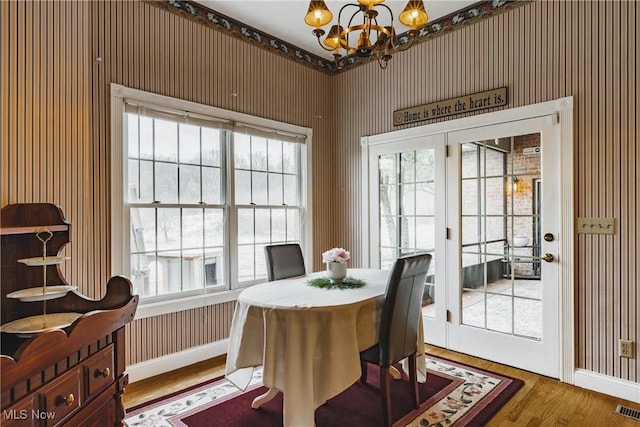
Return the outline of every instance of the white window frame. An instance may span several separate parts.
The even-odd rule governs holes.
[[[301,150],[300,176],[302,182],[300,186],[301,210],[300,226],[301,230],[300,241],[304,253],[307,271],[311,271],[313,258],[312,247],[312,170],[311,165],[312,145],[312,129],[196,103],[139,90],[112,83],[111,88],[111,269],[112,275],[128,275],[130,262],[129,245],[129,220],[125,206],[126,185],[125,150],[125,102],[135,102],[210,117],[235,124],[240,123],[247,126],[260,128],[285,135],[305,135],[306,139]],[[141,300],[135,318],[143,318],[181,311],[235,300],[242,289],[237,282],[237,268],[233,260],[237,259],[236,235],[230,234],[226,240],[227,248],[226,264],[227,278],[226,290],[208,291],[204,289],[196,295],[185,296],[180,294],[167,295],[163,300],[153,297],[151,301]],[[228,230],[235,230],[233,222],[237,219],[235,212],[228,217],[232,223]],[[233,173],[227,173],[232,182],[227,184],[227,193],[233,189]],[[226,206],[230,206],[230,197],[227,197]],[[228,151],[227,156],[233,155],[232,150]]]

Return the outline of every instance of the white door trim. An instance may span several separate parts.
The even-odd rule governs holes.
[[[566,97],[551,101],[478,115],[432,124],[394,131],[361,138],[362,154],[362,231],[361,263],[364,267],[368,265],[369,230],[368,219],[369,193],[368,195],[369,147],[377,144],[440,133],[445,133],[477,127],[549,115],[556,114],[560,124],[561,152],[561,179],[560,183],[561,217],[560,252],[563,256],[559,259],[561,284],[559,305],[561,309],[560,327],[559,334],[560,380],[571,384],[575,383],[575,362],[574,287],[575,274],[574,257],[574,210],[573,119],[573,97]]]

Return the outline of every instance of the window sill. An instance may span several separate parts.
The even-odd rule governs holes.
[[[168,299],[167,300],[148,303],[141,302],[137,309],[134,320],[163,315],[206,306],[214,305],[236,300],[242,289],[231,290],[185,297]]]

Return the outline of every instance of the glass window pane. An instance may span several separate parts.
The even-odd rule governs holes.
[[[462,294],[462,304],[463,308],[462,319],[462,324],[483,328],[485,327],[485,309],[484,292],[467,291]]]
[[[127,149],[128,154],[129,158],[139,158],[139,143],[138,139],[139,137],[138,133],[139,129],[138,124],[138,115],[136,114],[127,113],[126,115]]]
[[[401,243],[400,247],[403,249],[416,249],[415,230],[415,217],[400,217],[400,233]]]
[[[251,169],[251,150],[250,137],[247,135],[238,133],[234,133],[234,152],[235,168],[242,169]]]
[[[379,177],[380,185],[384,185],[395,184],[397,181],[396,158],[396,154],[389,154],[385,155],[379,156],[378,161]]]
[[[400,158],[401,169],[402,183],[415,183],[415,151],[410,151],[401,153]]]
[[[252,202],[258,205],[268,205],[267,180],[267,174],[262,172],[252,172],[251,174],[252,182],[251,180],[252,188]]]
[[[178,169],[177,164],[169,163],[155,162],[155,200],[164,203],[174,203],[178,202]]]
[[[402,205],[400,211],[402,215],[415,215],[415,184],[407,184],[405,185],[400,185],[399,188],[401,192]]]
[[[236,170],[235,175],[235,203],[239,205],[247,205],[251,203],[251,172],[247,171],[240,170]]]
[[[180,197],[180,203],[195,204],[201,201],[201,196],[200,167],[198,166],[182,165],[179,167]]]
[[[391,269],[396,259],[396,248],[388,248],[380,247],[380,269]]]
[[[128,199],[132,202],[149,203],[154,201],[153,187],[154,181],[153,162],[142,160],[139,164],[139,187],[135,186],[137,181],[130,181],[128,189],[129,194]]]
[[[299,206],[298,187],[298,181],[296,176],[292,175],[284,175],[284,203],[288,206]]]
[[[267,171],[267,148],[266,139],[253,136],[255,137],[251,137],[251,154],[252,162],[251,166],[253,170]]]
[[[198,289],[202,289],[204,286],[204,261],[202,249],[196,249],[192,250],[185,250],[182,254],[182,290],[184,291]]]
[[[186,249],[203,247],[204,239],[204,230],[203,209],[182,209],[182,247]]]
[[[518,335],[540,339],[542,339],[542,333],[540,325],[542,325],[542,301],[530,300],[518,298],[514,298],[514,308],[515,312],[514,319],[514,333]]]
[[[435,250],[435,217],[416,217],[416,248],[420,250],[433,251]]]
[[[268,205],[283,205],[283,176],[280,174],[268,173],[268,182],[269,186],[268,195]]]
[[[258,243],[269,243],[271,239],[271,219],[270,221],[271,214],[269,209],[255,209],[255,241]]]
[[[477,215],[482,214],[482,209],[483,179],[466,179],[461,181],[461,190],[462,192],[461,197],[462,215]]]
[[[222,247],[224,240],[224,232],[223,209],[205,209],[204,214],[204,222],[205,220],[204,229],[204,242],[206,247]]]
[[[282,172],[283,159],[282,148],[282,142],[277,140],[268,140],[268,170],[274,172]]]
[[[139,186],[140,182],[139,169],[139,160],[136,159],[132,160],[131,159],[127,161],[127,182],[128,194],[124,195],[129,202],[134,202],[134,203],[139,201],[140,191]]]
[[[179,160],[181,163],[200,164],[201,151],[200,142],[200,127],[186,124],[179,124]]]
[[[170,250],[179,251],[180,247],[180,208],[157,208],[157,246],[159,250]]]
[[[283,172],[286,173],[297,174],[299,169],[298,162],[298,144],[292,143],[283,142]]]
[[[435,180],[435,149],[425,149],[423,150],[418,150],[416,153],[417,158],[416,161],[416,182],[431,182]]]
[[[253,280],[254,276],[255,251],[253,245],[242,245],[238,247],[238,277],[240,282],[249,280]]]
[[[169,251],[167,252],[158,252],[157,257],[158,290],[158,294],[180,293],[182,289],[182,259],[180,251]]]
[[[157,285],[156,262],[155,253],[143,253],[139,254],[131,254],[131,265],[130,276],[133,283],[134,293],[145,296],[152,296],[157,294]]]
[[[488,178],[484,180],[485,190],[484,188],[485,198],[484,205],[486,208],[486,215],[505,215],[505,182],[504,177],[497,177],[495,178]]]
[[[132,253],[141,252],[147,252],[155,250],[156,246],[156,230],[155,223],[156,209],[152,208],[131,208],[130,213],[131,236],[130,249]]]
[[[272,209],[271,214],[271,242],[273,243],[280,242],[284,243],[286,240],[286,217],[284,209]]]
[[[155,145],[155,159],[160,160],[176,162],[178,159],[178,125],[176,122],[172,122],[159,119],[154,120],[155,127],[154,131]]]
[[[204,127],[201,128],[202,136],[202,151],[201,156],[203,165],[221,167],[220,158],[220,146],[221,130]]]
[[[266,261],[264,253],[264,249],[265,245],[256,245],[254,248],[254,259],[256,260],[255,267],[255,279],[267,279],[267,270]]]
[[[492,176],[501,176],[505,173],[506,159],[506,154],[502,151],[491,148],[488,144],[485,152],[486,156],[485,160],[486,164],[485,176],[489,177]]]
[[[483,242],[483,232],[484,228],[482,218],[480,217],[462,217],[461,219],[462,225],[461,234],[461,241],[463,246],[475,243],[479,243]],[[463,251],[469,251],[469,249],[462,247]],[[472,248],[473,252],[477,250],[476,248]]]
[[[487,241],[500,240],[506,240],[505,227],[505,217],[483,217],[486,222],[486,237]]]
[[[513,329],[512,314],[513,313],[512,306],[512,298],[510,297],[499,295],[487,295],[487,329],[493,330],[505,333],[512,333]]]
[[[254,243],[254,209],[238,209],[238,243],[243,244]]]
[[[154,140],[153,119],[148,117],[144,117],[140,116],[139,128],[140,132],[140,157],[146,159],[152,160],[154,153]]]
[[[461,178],[471,178],[480,176],[479,165],[479,149],[476,143],[464,143],[460,145],[461,153]]]
[[[211,167],[202,167],[202,201],[208,204],[221,204],[221,171],[219,168]]]
[[[381,216],[380,231],[380,242],[381,246],[396,247],[397,245],[396,221],[397,217],[394,216]]]
[[[386,215],[398,215],[397,193],[398,185],[381,185],[379,190],[380,192],[379,199],[380,197],[380,206],[381,214]]]
[[[222,247],[215,249],[208,249],[205,251],[204,268],[205,285],[209,287],[214,286],[225,285],[224,267],[225,265]]]
[[[286,237],[288,242],[298,242],[300,239],[300,229],[299,218],[300,214],[298,210],[288,209],[286,210],[287,230],[287,235]]]
[[[416,215],[434,215],[435,197],[435,185],[432,181],[431,183],[424,183],[416,184]]]

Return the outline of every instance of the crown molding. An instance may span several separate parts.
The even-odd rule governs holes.
[[[341,68],[337,70],[334,61],[319,56],[227,16],[191,0],[162,0],[158,1],[144,0],[148,3],[161,8],[188,18],[207,26],[275,53],[302,64],[330,75],[345,71],[376,60],[375,55],[365,58],[361,58],[354,55],[343,57],[340,61]],[[424,42],[433,38],[450,32],[455,29],[506,11],[517,6],[532,2],[532,0],[485,0],[431,22],[418,30],[418,34],[414,44]],[[408,31],[397,36],[399,46],[409,43]]]

